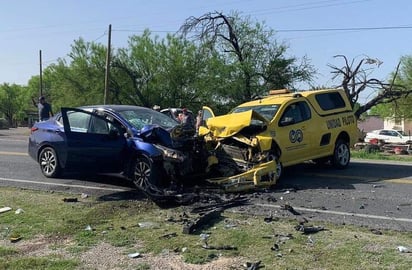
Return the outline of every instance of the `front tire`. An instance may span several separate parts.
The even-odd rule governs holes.
[[[283,168],[282,164],[279,159],[278,155],[274,153],[271,153],[267,156],[266,161],[270,161],[275,160],[276,162],[276,169],[266,177],[265,176],[265,180],[270,181],[275,181],[275,182],[281,178],[283,172]]]
[[[342,169],[346,168],[349,164],[350,160],[350,150],[349,145],[346,141],[342,140],[338,140],[335,145],[334,151],[332,159],[332,163],[335,168]]]
[[[134,164],[131,178],[135,186],[139,189],[150,195],[161,195],[162,193],[158,186],[160,182],[159,173],[156,169],[152,160],[146,156],[142,155],[137,157]]]
[[[50,147],[45,147],[45,148],[41,150],[38,161],[43,175],[49,178],[53,178],[57,177],[61,174],[62,170],[61,166],[60,166],[58,157],[54,149]]]

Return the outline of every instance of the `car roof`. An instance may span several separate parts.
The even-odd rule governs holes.
[[[290,91],[286,89],[282,89],[280,90],[272,90],[268,92],[271,93],[267,96],[262,97],[245,103],[243,103],[236,107],[241,107],[261,105],[282,104],[288,101],[296,98],[302,96],[307,98],[315,94],[332,92],[336,92],[343,91],[340,89],[328,89],[312,90],[298,91],[296,92]]]
[[[110,104],[107,104],[103,105],[90,105],[78,107],[81,109],[101,109],[115,111],[123,111],[135,109],[152,110],[151,108],[144,107],[140,106],[130,105],[120,105]]]

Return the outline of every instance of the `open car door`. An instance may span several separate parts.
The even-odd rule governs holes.
[[[66,138],[67,158],[66,167],[75,168],[82,171],[117,172],[122,170],[123,161],[127,155],[127,142],[125,137],[121,133],[120,128],[114,123],[94,113],[76,108],[62,108],[61,111]]]

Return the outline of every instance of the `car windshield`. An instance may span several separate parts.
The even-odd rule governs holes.
[[[234,108],[231,112],[232,113],[237,113],[244,112],[249,110],[253,110],[255,111],[264,117],[268,120],[271,121],[275,115],[279,108],[279,105],[277,104],[272,104],[270,105],[259,105],[255,106],[239,107]]]
[[[134,109],[119,111],[117,112],[134,127],[138,130],[142,129],[146,125],[158,125],[166,129],[172,128],[179,124],[178,122],[162,113],[149,109],[139,108]]]

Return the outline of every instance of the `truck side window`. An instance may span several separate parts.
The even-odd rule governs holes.
[[[285,110],[285,111],[280,120],[279,125],[281,126],[285,126],[289,125],[294,124],[308,120],[311,116],[310,110],[308,106],[305,102],[298,102],[296,103],[290,104]]]

